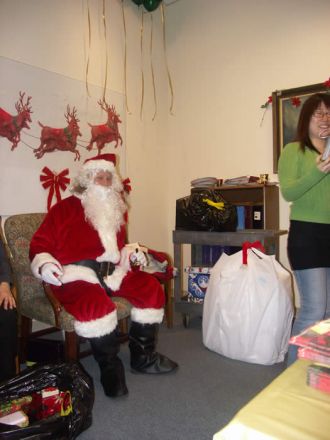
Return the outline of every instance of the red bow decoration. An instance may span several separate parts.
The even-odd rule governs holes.
[[[267,101],[262,105],[261,104],[261,108],[267,108],[271,103],[272,105],[272,96],[273,95],[269,96]]]
[[[251,242],[245,241],[242,246],[243,256],[243,264],[246,265],[247,263],[247,250],[251,248],[255,248],[261,250],[264,254],[265,252],[265,250],[261,242],[259,241]]]
[[[131,189],[130,180],[131,179],[127,178],[126,179],[122,181],[124,189],[124,191],[128,194],[130,193],[132,188]]]
[[[66,177],[69,173],[69,169],[65,169],[59,173],[52,172],[47,166],[42,169],[43,174],[40,175],[40,180],[45,190],[49,188],[49,192],[47,202],[47,212],[50,209],[53,197],[55,192],[57,202],[61,201],[61,197],[60,190],[65,191],[66,187],[70,182],[70,178]]]
[[[324,82],[323,84],[326,88],[330,88],[330,76],[329,79]]]

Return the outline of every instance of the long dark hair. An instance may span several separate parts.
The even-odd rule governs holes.
[[[317,151],[312,142],[309,135],[309,128],[310,120],[313,114],[320,105],[324,103],[326,107],[330,109],[330,94],[326,93],[316,93],[309,97],[304,103],[301,110],[299,117],[296,134],[296,140],[300,143],[300,147],[304,152],[306,146],[311,149]]]

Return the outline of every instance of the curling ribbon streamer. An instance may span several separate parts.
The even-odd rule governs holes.
[[[124,7],[123,0],[122,1],[122,11],[123,23],[125,40],[124,51],[124,77],[125,97],[125,101],[126,111],[129,113],[127,114],[131,114],[131,113],[128,106],[127,85],[127,36],[126,27],[125,12]]]
[[[89,69],[90,57],[91,39],[91,32],[90,13],[89,4],[88,0],[87,1],[87,6],[88,24],[88,51],[86,68],[85,77],[86,77],[85,81],[86,85],[86,90],[89,97],[91,96],[89,91],[88,80]]]
[[[211,206],[219,210],[223,210],[224,208],[224,202],[215,202],[209,199],[202,199],[202,201],[210,206]]]
[[[103,0],[103,15],[102,13],[104,31],[105,49],[106,56],[105,67],[105,77],[104,81],[103,100],[105,101],[106,90],[107,86],[108,68],[108,60],[107,41],[107,30],[105,12],[105,0]]]
[[[145,12],[141,11],[141,30],[140,38],[141,58],[141,98],[140,115],[140,119],[142,119],[143,106],[144,102],[144,80],[143,61],[143,41],[144,21],[144,13]]]
[[[169,85],[171,93],[171,97],[170,114],[174,115],[173,114],[174,97],[173,86],[171,77],[168,65],[167,56],[166,45],[165,26],[165,18],[163,2],[160,4],[161,10],[161,14],[163,30],[163,43],[165,59],[167,72],[168,80]]]
[[[55,192],[57,202],[61,201],[61,197],[60,190],[65,191],[66,187],[70,182],[70,178],[66,177],[69,173],[69,169],[65,169],[58,174],[51,171],[47,166],[42,169],[43,174],[40,175],[40,180],[44,189],[48,189],[49,187],[49,192],[47,202],[47,212],[50,209],[53,197]]]
[[[153,33],[153,18],[152,14],[150,14],[151,26],[150,45],[150,64],[152,80],[153,87],[154,105],[155,111],[154,109],[154,114],[152,118],[152,122],[155,118],[157,113],[157,104],[156,89],[155,84],[154,71],[152,57],[152,53]]]

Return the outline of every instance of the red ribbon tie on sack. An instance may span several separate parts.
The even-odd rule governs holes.
[[[61,195],[60,191],[65,191],[65,190],[70,182],[70,178],[66,177],[69,173],[69,169],[65,169],[59,173],[52,172],[47,166],[42,169],[43,174],[40,175],[40,180],[44,189],[48,189],[49,187],[49,192],[47,200],[47,212],[50,209],[52,202],[53,197],[55,192],[57,202],[61,201]]]
[[[265,250],[261,242],[259,241],[251,242],[245,241],[242,246],[243,258],[243,264],[246,265],[247,263],[247,250],[251,248],[255,248],[265,253]]]

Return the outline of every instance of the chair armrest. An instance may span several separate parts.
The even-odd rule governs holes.
[[[15,284],[12,284],[10,288],[12,294],[16,302],[17,302],[17,289]]]
[[[174,277],[174,269],[172,261],[170,255],[164,252],[161,252],[148,248],[148,254],[156,260],[160,262],[165,262],[167,263],[165,271],[161,270],[159,271],[155,270],[154,272],[149,271],[149,273],[151,273],[160,281],[164,284],[164,282],[169,281]]]
[[[55,296],[49,283],[43,282],[43,286],[45,294],[49,301],[53,309],[55,319],[56,327],[59,327],[59,317],[61,312],[63,308],[61,304]]]

